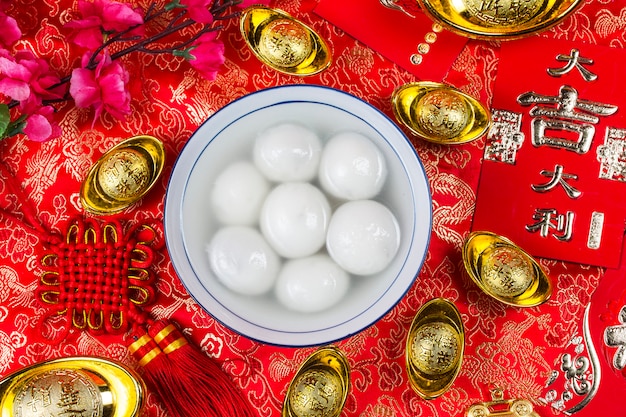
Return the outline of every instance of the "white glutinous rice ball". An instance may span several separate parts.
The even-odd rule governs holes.
[[[244,226],[228,226],[219,229],[212,238],[207,249],[211,269],[221,283],[231,290],[244,295],[260,295],[267,292],[273,287],[281,267],[281,261],[279,257],[266,241],[257,229]]]
[[[364,135],[354,132],[344,132],[331,137],[323,150],[320,162],[319,179],[321,187],[332,196],[347,200],[370,199],[377,195],[382,188],[387,176],[387,165],[383,154],[373,142]]]
[[[299,181],[304,182],[314,179],[317,175],[322,149],[321,140],[314,131],[302,125],[295,123],[283,123],[264,130],[256,139],[253,150],[253,159],[255,164],[264,175],[272,181],[279,182]]]
[[[280,184],[270,191],[262,207],[259,222],[260,228],[267,241],[279,255],[288,258],[292,258],[308,256],[313,254],[323,247],[326,239],[326,233],[332,212],[329,204],[324,194],[313,184],[302,182]]]
[[[399,225],[393,213],[384,205],[373,200],[359,200],[345,203],[336,210],[331,219],[328,230],[326,247],[331,257],[345,270],[356,275],[368,275],[380,272],[388,265],[397,253],[400,243],[400,230]]]
[[[308,257],[289,260],[284,265],[279,275],[276,283],[275,292],[278,299],[284,306],[291,310],[308,313],[323,311],[339,302],[346,295],[351,277],[327,255],[320,254]]]
[[[245,161],[238,161],[227,166],[217,177],[210,195],[212,208],[217,220],[226,225],[257,225],[261,207],[271,186],[267,180],[251,162]]]

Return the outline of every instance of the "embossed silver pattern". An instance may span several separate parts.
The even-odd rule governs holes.
[[[485,160],[510,164],[514,164],[516,160],[517,152],[523,146],[525,135],[521,132],[522,114],[506,110],[494,109],[492,112],[492,123],[487,135],[487,142],[484,153]]]
[[[0,416],[30,417],[137,417],[142,415],[145,402],[145,387],[140,376],[122,364],[98,357],[82,356],[61,358],[36,363],[16,371],[0,380]]]
[[[604,336],[604,341],[606,345],[612,348],[618,347],[614,354],[612,364],[615,369],[620,370],[624,369],[626,366],[626,306],[623,306],[618,315],[619,325],[609,326],[605,329]]]
[[[576,335],[570,340],[568,348],[574,350],[574,355],[569,352],[562,354],[560,369],[552,371],[547,382],[547,387],[554,385],[563,377],[565,381],[561,392],[558,386],[546,393],[545,397],[540,399],[544,403],[549,404],[554,410],[569,415],[574,414],[584,408],[595,396],[600,386],[601,376],[600,362],[591,336],[589,324],[589,313],[591,305],[587,304],[583,319],[583,336]],[[573,405],[568,404],[577,398],[581,400]]]
[[[587,247],[590,249],[599,249],[601,242],[602,233],[604,225],[604,213],[594,211],[591,216],[590,225],[587,242]]]
[[[380,2],[383,6],[393,10],[396,10],[401,12],[405,14],[410,17],[414,17],[415,16],[410,13],[403,7],[394,0],[380,0]]]
[[[599,178],[616,181],[626,182],[626,129],[620,129],[608,127],[606,132],[604,144],[598,146],[596,151],[597,155],[597,160],[601,163],[600,166]]]
[[[32,377],[24,382],[16,392],[13,404],[13,412],[15,417],[53,416],[57,417],[66,416],[80,416],[99,417],[103,416],[103,405],[98,386],[89,378],[78,370],[52,370]]]
[[[596,129],[595,125],[599,123],[601,117],[609,116],[615,113],[619,108],[615,105],[580,99],[578,90],[568,85],[564,85],[559,88],[558,96],[550,96],[536,93],[532,91],[523,93],[518,96],[517,102],[523,106],[532,106],[528,114],[532,117],[531,124],[531,140],[534,146],[547,146],[575,152],[579,154],[585,154],[590,150]],[[577,135],[577,139],[573,140],[558,132],[570,132]]]

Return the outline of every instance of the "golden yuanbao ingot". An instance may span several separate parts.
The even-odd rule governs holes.
[[[506,247],[490,247],[481,254],[480,267],[480,272],[484,285],[492,290],[491,291],[501,297],[515,297],[519,296],[529,289],[533,283],[532,274],[533,276],[532,264],[528,259],[522,256],[518,252]]]
[[[251,6],[243,12],[240,22],[240,30],[247,44],[258,59],[265,64],[278,71],[290,75],[305,76],[317,74],[327,68],[331,62],[331,54],[325,41],[311,28],[283,11],[262,6]]]
[[[301,366],[292,380],[287,390],[282,411],[282,417],[336,417],[340,415],[347,397],[350,382],[348,362],[342,352],[332,346],[319,349],[309,356]]]
[[[406,84],[396,88],[392,96],[392,107],[395,117],[413,133],[423,139],[434,143],[450,145],[461,144],[469,142],[479,138],[486,133],[491,123],[489,110],[484,105],[474,98],[447,84],[425,81],[420,81]]]
[[[465,268],[472,279],[485,293],[504,303],[519,307],[530,307],[539,305],[548,300],[553,290],[549,279],[538,263],[527,253],[508,239],[491,232],[481,231],[474,231],[468,236],[463,245],[462,254]]]
[[[416,330],[415,335],[412,339],[410,345],[410,358],[414,366],[423,372],[430,375],[442,375],[452,370],[458,361],[461,344],[457,330],[449,324],[444,322],[435,322],[425,324]],[[439,352],[435,356],[433,352]]]
[[[463,135],[471,126],[471,120],[474,116],[474,112],[472,107],[468,105],[466,100],[461,96],[448,89],[440,89],[428,92],[421,97],[414,108],[417,123],[430,135],[441,140],[450,140],[450,138],[459,137]]]
[[[100,158],[91,168],[82,184],[80,192],[81,203],[85,210],[94,214],[105,215],[117,213],[141,199],[152,188],[162,171],[165,159],[165,151],[162,142],[151,136],[141,135],[124,140],[103,154]]]
[[[505,0],[489,2],[477,0],[417,0],[424,12],[447,29],[467,37],[482,39],[507,40],[529,36],[548,29],[562,21],[584,3],[582,0],[529,0],[525,1]]]
[[[428,400],[437,398],[449,389],[459,372],[461,367],[464,349],[464,328],[460,314],[455,305],[451,302],[442,298],[435,298],[424,304],[417,312],[409,330],[406,343],[405,359],[410,385],[417,394],[421,397]]]
[[[26,367],[9,375],[0,381],[0,415],[4,417],[13,416],[27,417],[73,415],[79,411],[81,415],[87,415],[91,417],[137,417],[141,414],[145,400],[146,390],[140,377],[133,371],[115,362],[95,357],[71,357],[46,361]]]

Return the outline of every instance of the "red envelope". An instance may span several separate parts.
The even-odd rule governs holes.
[[[478,190],[472,230],[487,230],[506,236],[535,256],[606,267],[617,267],[620,257],[626,217],[626,95],[626,79],[622,72],[626,59],[626,50],[536,37],[503,43],[492,105],[492,126],[486,137],[485,153]]]
[[[569,416],[624,416],[625,410],[622,400],[626,394],[626,263],[618,269],[607,269],[592,297],[577,331],[563,351],[551,359],[553,367],[541,398],[546,407]],[[542,415],[546,416],[550,414],[547,409]]]
[[[320,0],[313,12],[325,19],[396,64],[424,80],[441,82],[467,42],[467,39],[443,29],[415,8],[402,7],[411,15],[383,6],[379,0]]]

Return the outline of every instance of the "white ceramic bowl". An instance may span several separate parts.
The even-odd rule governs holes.
[[[413,283],[421,268],[427,252],[432,224],[432,207],[429,186],[423,167],[412,145],[400,129],[384,114],[369,104],[347,93],[332,88],[310,85],[286,85],[251,93],[229,104],[215,113],[200,126],[187,143],[175,163],[167,191],[165,206],[165,229],[167,246],[175,270],[191,296],[212,316],[227,327],[253,340],[281,346],[314,346],[336,341],[355,334],[373,324],[397,304]],[[383,272],[374,275],[352,279],[348,292],[339,303],[319,313],[298,313],[287,309],[278,302],[273,293],[261,296],[243,296],[230,290],[220,283],[211,270],[207,253],[208,242],[219,226],[211,214],[210,191],[214,179],[230,163],[252,153],[252,145],[259,132],[282,122],[300,122],[317,132],[323,141],[336,133],[347,131],[358,132],[370,138],[384,154],[389,169],[384,189],[375,199],[388,207],[397,218],[401,231],[400,248],[390,264]]]

